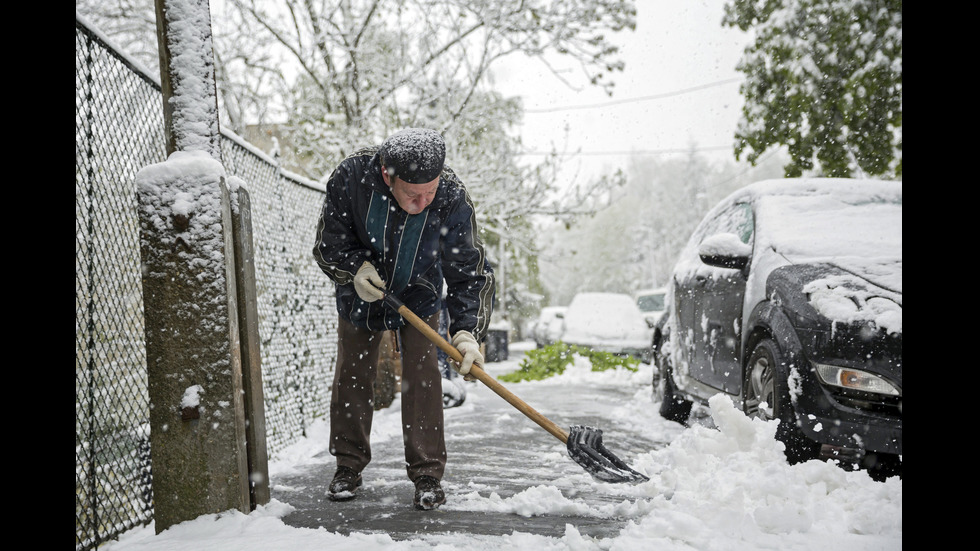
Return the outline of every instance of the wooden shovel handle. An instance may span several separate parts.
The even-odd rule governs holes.
[[[568,432],[563,429],[535,410],[489,375],[480,366],[473,364],[469,373],[540,426],[564,443],[568,441]],[[463,358],[461,353],[425,322],[399,301],[397,305],[397,311],[412,325],[458,363],[462,362]]]

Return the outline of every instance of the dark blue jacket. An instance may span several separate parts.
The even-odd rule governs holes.
[[[365,260],[370,261],[387,284],[389,290],[419,317],[426,317],[440,310],[443,281],[447,286],[447,303],[451,320],[450,331],[468,330],[480,341],[485,337],[490,319],[495,288],[494,275],[478,233],[474,207],[462,183],[448,166],[443,169],[434,201],[420,214],[410,215],[400,208],[382,177],[376,145],[354,153],[340,163],[328,180],[313,253],[317,263],[336,285],[336,300],[339,315],[356,326],[372,330],[397,329],[405,323],[402,317],[381,301],[367,304],[357,296],[353,283],[354,275]]]

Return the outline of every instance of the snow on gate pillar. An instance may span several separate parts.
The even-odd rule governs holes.
[[[151,458],[155,529],[159,533],[175,524],[206,514],[236,509],[247,513],[251,509],[239,312],[233,240],[232,195],[221,159],[208,0],[156,0],[168,159],[164,162],[143,168],[137,175],[151,434]]]
[[[145,167],[137,175],[147,365],[150,406],[151,456],[155,528],[158,533],[173,525],[205,514],[234,509],[250,511],[240,348],[229,193],[221,164],[202,151],[177,152],[162,163]]]

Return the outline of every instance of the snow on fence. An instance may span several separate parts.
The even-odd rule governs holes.
[[[150,461],[149,417],[135,176],[142,167],[166,160],[160,83],[76,14],[76,549],[91,549],[131,528],[151,522],[153,513]],[[327,414],[336,347],[333,337],[337,324],[332,287],[312,260],[313,235],[323,193],[321,186],[280,170],[277,162],[232,133],[223,130],[221,144],[226,174],[241,179],[250,190],[268,451],[271,457],[301,437],[314,420]]]

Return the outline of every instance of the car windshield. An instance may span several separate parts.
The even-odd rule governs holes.
[[[902,235],[902,205],[901,184],[894,185],[896,191],[892,193],[862,193],[857,188],[835,189],[802,195],[769,194],[760,196],[756,201],[757,237],[765,240],[763,244],[794,263],[811,262],[828,262],[850,271],[872,275],[880,283],[901,293]]]
[[[638,299],[637,304],[641,311],[645,312],[658,311],[664,311],[664,294],[651,294],[640,296]]]

